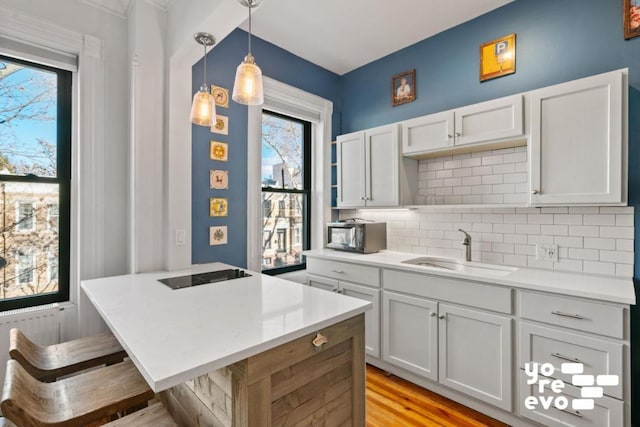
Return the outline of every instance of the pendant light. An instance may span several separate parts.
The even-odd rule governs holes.
[[[204,126],[212,126],[216,123],[215,101],[214,96],[210,93],[210,89],[206,82],[207,71],[206,64],[206,53],[207,46],[213,46],[217,40],[210,34],[201,32],[194,35],[196,42],[204,47],[204,73],[203,84],[198,92],[194,95],[193,100],[190,117],[193,124]]]
[[[259,4],[262,0],[238,0],[240,4],[249,8],[248,52],[243,61],[237,68],[232,97],[233,100],[241,104],[248,105],[262,105],[264,101],[262,73],[260,68],[256,64],[254,58],[251,53],[251,9]]]

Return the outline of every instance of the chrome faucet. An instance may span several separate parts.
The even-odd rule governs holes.
[[[463,233],[464,233],[465,237],[461,243],[466,247],[465,250],[465,260],[467,261],[471,261],[471,245],[472,239],[470,235],[464,230],[460,228],[459,231]]]

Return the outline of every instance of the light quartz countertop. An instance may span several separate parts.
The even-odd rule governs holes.
[[[602,301],[634,305],[636,300],[632,278],[626,278],[555,271],[517,267],[517,270],[505,276],[500,277],[412,265],[403,263],[404,261],[427,256],[418,254],[389,251],[382,251],[371,254],[360,254],[334,250],[326,248],[302,252],[305,256],[372,266],[462,279],[508,286],[516,288],[541,291],[577,297],[582,297]]]
[[[82,288],[154,391],[159,392],[214,370],[224,367],[365,312],[372,303],[246,270],[253,276],[174,290],[157,280],[236,267],[220,263],[214,263],[195,266],[186,270],[127,275],[82,281]]]

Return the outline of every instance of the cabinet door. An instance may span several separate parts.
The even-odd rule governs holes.
[[[623,153],[623,122],[625,113],[623,91],[623,71],[616,71],[538,90],[531,92],[531,140],[530,144],[531,190],[530,203],[534,205],[573,204],[617,204],[627,201],[623,192],[623,178],[626,174]]]
[[[337,207],[365,207],[365,146],[364,142],[365,132],[356,132],[350,134],[338,136],[336,141],[337,155]]]
[[[424,116],[402,122],[402,151],[403,155],[417,154],[430,152],[447,148],[453,147],[454,137],[454,115],[453,111],[443,112]]]
[[[337,280],[330,279],[310,274],[307,274],[307,285],[317,288],[325,290],[334,292],[338,292],[339,288],[339,284]]]
[[[365,300],[370,302],[374,305],[371,310],[365,312],[365,350],[368,355],[376,358],[380,358],[380,350],[379,346],[380,340],[380,329],[379,325],[380,317],[380,309],[379,290],[363,286],[350,283],[340,282],[340,287],[343,294],[349,296]]]
[[[523,95],[515,95],[460,108],[455,111],[455,146],[502,140],[510,138],[524,137]]]
[[[366,189],[365,194],[367,207],[396,207],[400,205],[399,194],[399,143],[398,139],[399,133],[399,125],[389,125],[365,131],[365,175]]]
[[[438,365],[437,336],[438,332],[437,319],[437,302],[425,299],[412,297],[385,291],[383,295],[383,360],[429,379],[437,381],[438,377]]]
[[[508,411],[512,410],[512,376],[511,347],[512,343],[511,326],[512,319],[508,318],[440,303],[439,310],[439,382],[452,388]]]

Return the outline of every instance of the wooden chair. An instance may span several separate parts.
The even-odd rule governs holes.
[[[15,360],[8,360],[5,381],[0,408],[4,416],[18,426],[78,426],[105,419],[129,408],[144,405],[155,395],[131,361],[127,361],[80,374],[51,383],[43,383],[34,378]]]
[[[116,420],[104,425],[103,427],[177,427],[178,425],[162,403],[158,402],[148,407]]]
[[[102,365],[108,365],[121,362],[127,355],[113,335],[108,333],[88,337],[48,346],[40,346],[29,340],[19,329],[13,328],[10,332],[10,349],[9,354],[12,359],[16,360],[36,379],[46,382],[51,382],[61,377],[86,369]]]

